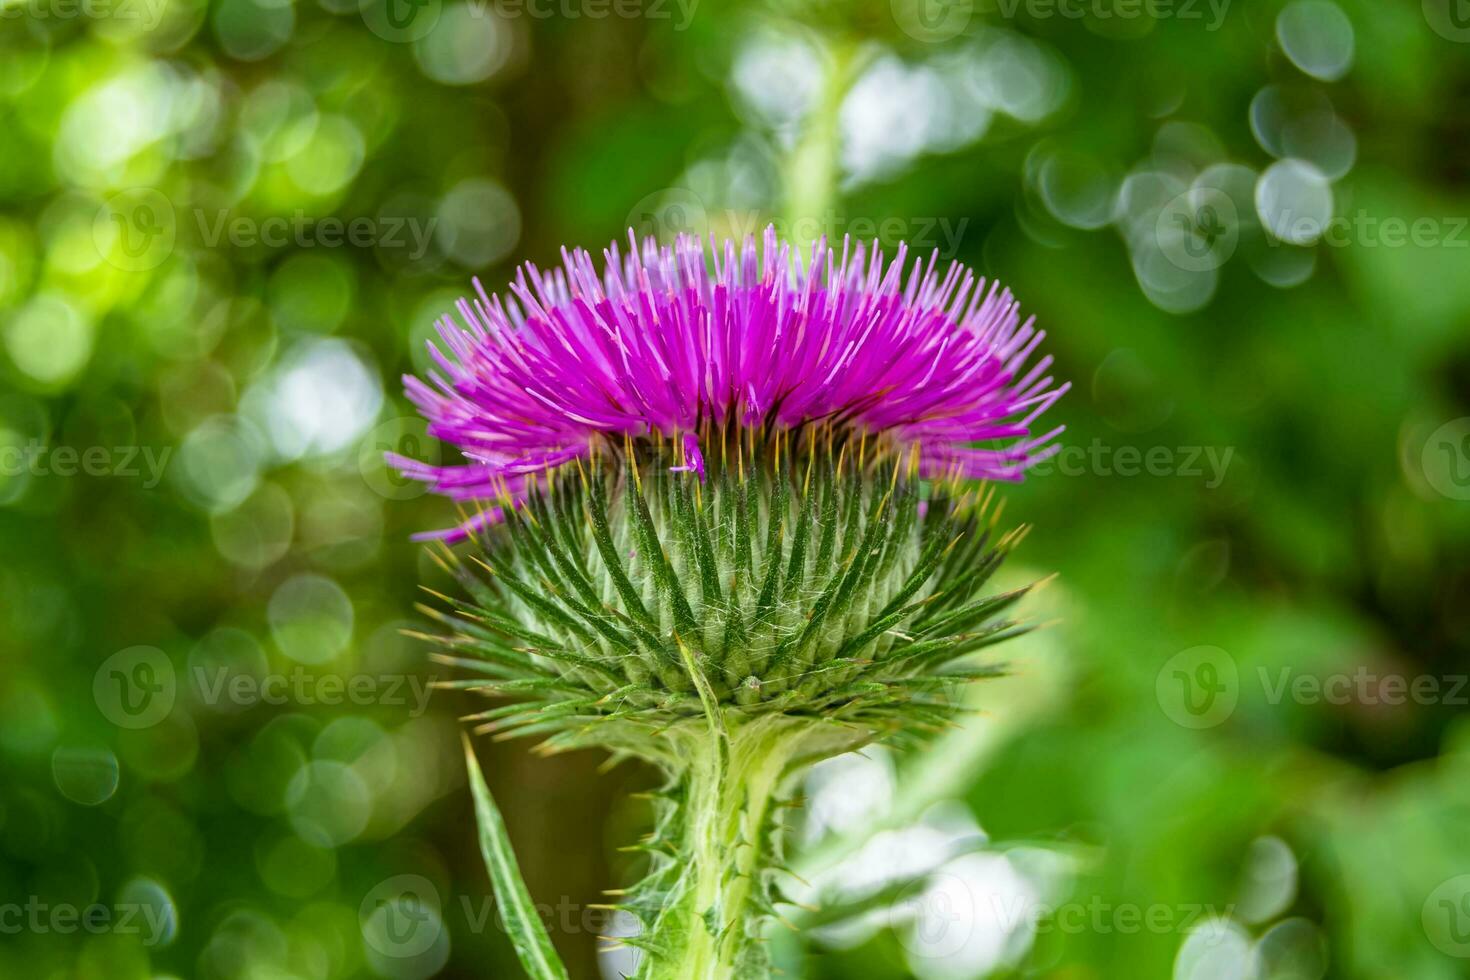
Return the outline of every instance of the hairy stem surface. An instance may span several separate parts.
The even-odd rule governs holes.
[[[645,980],[695,980],[768,975],[769,966],[759,927],[771,911],[771,877],[781,858],[773,814],[783,782],[797,760],[813,752],[824,755],[852,744],[854,732],[825,732],[810,722],[772,716],[753,719],[729,711],[711,714],[708,726],[670,733],[675,753],[684,763],[675,775],[674,796],[680,801],[673,822],[677,875],[648,934],[652,941],[640,975]]]

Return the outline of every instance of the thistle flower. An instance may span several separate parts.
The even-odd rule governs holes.
[[[800,766],[877,740],[914,741],[952,722],[963,684],[999,671],[973,655],[1029,628],[1003,615],[1027,590],[982,596],[980,589],[1025,531],[995,535],[995,492],[971,480],[1013,481],[1053,450],[1057,431],[1033,432],[1037,417],[1067,389],[1048,376],[1049,355],[1029,363],[1045,335],[1019,316],[1011,295],[955,264],[940,274],[933,258],[908,265],[904,247],[886,267],[876,247],[814,245],[803,265],[769,228],[763,241],[704,248],[694,239],[608,250],[601,275],[586,252],[574,251],[549,275],[527,266],[506,301],[478,293],[440,326],[439,373],[405,382],[435,436],[460,448],[467,462],[440,468],[393,456],[401,470],[461,503],[463,519],[431,551],[467,594],[423,610],[448,628],[440,659],[472,675],[449,684],[499,699],[471,717],[479,732],[545,736],[544,751],[596,745],[653,762],[667,773],[644,880],[622,902],[644,923],[642,978],[761,975],[763,920],[772,914],[781,844],[772,803]],[[472,537],[468,560],[446,544]]]
[[[1019,320],[1012,295],[955,264],[941,278],[934,269],[937,254],[904,275],[906,247],[885,267],[879,250],[845,244],[840,256],[818,243],[804,272],[769,227],[759,254],[753,239],[710,250],[711,275],[700,240],[682,235],[671,249],[631,238],[628,257],[610,245],[601,276],[586,251],[563,252],[564,266],[547,275],[528,264],[519,274],[509,302],[487,295],[476,279],[477,298],[459,302],[463,329],[446,316],[439,326],[446,351],[431,350],[444,375],[405,378],[407,394],[429,420],[431,435],[460,447],[469,463],[441,468],[394,456],[405,473],[460,501],[523,495],[530,478],[591,454],[600,441],[678,434],[708,433],[734,421],[746,428],[799,430],[816,422],[875,436],[891,449],[916,448],[922,474],[1014,481],[1042,457],[1060,428],[1033,437],[1030,426],[1067,388],[1052,385],[1049,355],[1020,373],[1046,334]],[[443,534],[452,540],[464,537],[479,518]]]

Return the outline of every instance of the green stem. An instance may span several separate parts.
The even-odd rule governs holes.
[[[775,796],[802,739],[789,720],[774,716],[747,721],[734,714],[714,714],[697,735],[690,730],[671,735],[679,741],[678,754],[686,763],[680,774],[683,836],[679,842],[680,878],[653,927],[652,938],[662,947],[660,954],[651,953],[640,976],[647,980],[717,980],[750,973],[750,967],[765,956],[757,931],[770,903],[764,874],[772,859],[771,813]]]
[[[828,62],[820,100],[807,117],[804,131],[791,156],[787,177],[785,210],[787,227],[791,229],[792,245],[800,251],[810,244],[803,230],[808,228],[811,218],[822,224],[836,195],[838,160],[840,149],[840,109],[849,89],[867,62],[867,56],[858,43],[848,39],[839,39],[830,43],[827,50]]]
[[[680,801],[671,841],[677,872],[651,925],[640,980],[709,980],[770,975],[768,954],[760,930],[772,907],[768,873],[779,861],[779,841],[771,817],[773,801],[793,763],[836,754],[868,741],[863,730],[777,714],[751,715],[737,708],[720,708],[704,670],[686,644],[679,642],[681,663],[700,699],[705,721],[680,724],[663,731],[668,751],[663,757],[673,776],[674,799]]]

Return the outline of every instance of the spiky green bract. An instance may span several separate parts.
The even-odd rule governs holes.
[[[994,539],[990,495],[956,495],[948,485],[916,479],[913,463],[830,429],[807,432],[796,443],[747,431],[706,438],[707,482],[684,470],[678,443],[612,446],[506,509],[504,522],[479,532],[467,560],[444,548],[439,555],[465,592],[424,610],[450,628],[444,660],[472,676],[446,683],[494,697],[497,704],[470,717],[479,732],[543,736],[546,752],[594,745],[651,761],[668,774],[649,841],[650,874],[623,902],[644,923],[642,978],[765,976],[760,922],[773,913],[773,879],[781,857],[771,812],[786,777],[808,763],[880,740],[917,740],[952,723],[965,683],[1000,671],[969,656],[1029,628],[1003,616],[1026,590],[983,595],[986,582],[1022,535],[1017,530]]]
[[[480,832],[480,850],[500,904],[502,921],[522,966],[531,980],[567,980],[568,975],[531,900],[509,842],[502,817],[491,796],[469,740],[464,737],[466,767]]]

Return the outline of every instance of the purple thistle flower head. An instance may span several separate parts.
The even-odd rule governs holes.
[[[913,454],[923,475],[1017,481],[1030,466],[1054,452],[1060,427],[1034,434],[1035,420],[1068,389],[1048,376],[1052,356],[1031,359],[1046,334],[1020,318],[1013,295],[957,264],[936,271],[937,254],[909,265],[905,245],[886,265],[880,250],[844,241],[840,253],[818,241],[803,262],[769,227],[762,243],[709,242],[681,235],[670,248],[629,235],[629,255],[610,245],[600,271],[587,251],[563,251],[563,266],[547,274],[527,264],[511,286],[511,298],[490,297],[476,280],[476,297],[458,304],[461,324],[446,316],[438,327],[444,347],[430,346],[440,372],[405,379],[407,394],[429,421],[431,435],[460,447],[466,464],[438,467],[390,454],[392,464],[454,500],[518,499],[536,477],[593,453],[598,446],[665,436],[684,447],[678,470],[706,477],[699,439],[724,426],[794,430],[823,425],[860,434],[895,452]],[[500,516],[497,508],[434,536],[457,539]]]

